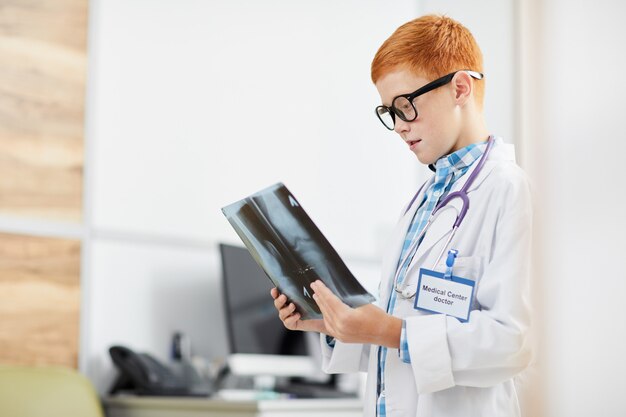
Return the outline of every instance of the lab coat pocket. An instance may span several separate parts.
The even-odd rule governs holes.
[[[466,257],[457,257],[454,263],[453,270],[453,275],[464,278],[469,279],[478,283],[479,279],[482,274],[483,264],[483,258],[479,256],[468,256]],[[446,270],[445,259],[442,259],[437,266],[436,270],[443,272]]]
[[[480,284],[480,279],[482,276],[484,268],[484,259],[479,256],[470,256],[466,257],[457,257],[453,267],[453,276],[464,278],[475,282],[475,286],[471,309],[472,310],[481,309],[476,299],[476,295],[478,287]],[[436,270],[442,272],[446,270],[445,260],[442,260],[437,266]]]

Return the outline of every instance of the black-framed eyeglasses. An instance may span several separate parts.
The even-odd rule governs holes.
[[[417,97],[444,85],[450,82],[456,73],[460,71],[465,71],[472,77],[478,80],[483,79],[483,74],[472,70],[459,70],[446,75],[431,82],[423,86],[414,92],[397,96],[394,98],[390,107],[382,105],[377,106],[375,110],[378,118],[388,130],[394,130],[396,116],[405,122],[409,122],[413,121],[417,118],[418,114],[413,102]]]

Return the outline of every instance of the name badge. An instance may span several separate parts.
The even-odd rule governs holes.
[[[470,310],[475,286],[475,282],[465,278],[458,277],[453,275],[450,279],[444,279],[443,273],[422,268],[420,271],[418,285],[415,300],[414,308],[425,311],[444,314],[458,318],[460,321],[465,322],[469,319]]]

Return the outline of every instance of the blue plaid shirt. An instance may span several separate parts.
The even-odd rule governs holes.
[[[453,185],[483,153],[486,147],[486,141],[478,144],[472,144],[455,152],[441,158],[435,164],[436,171],[434,181],[426,191],[425,196],[416,212],[408,230],[397,267],[400,271],[397,283],[401,286],[409,266],[407,262],[400,264],[406,257],[412,242],[421,233],[439,200],[445,197]],[[377,391],[378,395],[377,402],[377,416],[386,417],[386,408],[384,374],[386,357],[388,348],[381,345],[378,350],[378,378]],[[400,344],[398,351],[400,359],[406,363],[410,363],[410,358],[406,330],[406,321],[403,319]],[[397,297],[395,288],[391,288],[387,309],[387,314],[393,314]]]

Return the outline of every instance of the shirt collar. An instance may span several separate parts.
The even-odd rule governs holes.
[[[450,169],[453,173],[459,171],[472,165],[483,153],[487,143],[487,141],[471,144],[448,155],[442,157],[433,164],[429,164],[429,168],[433,171]]]

